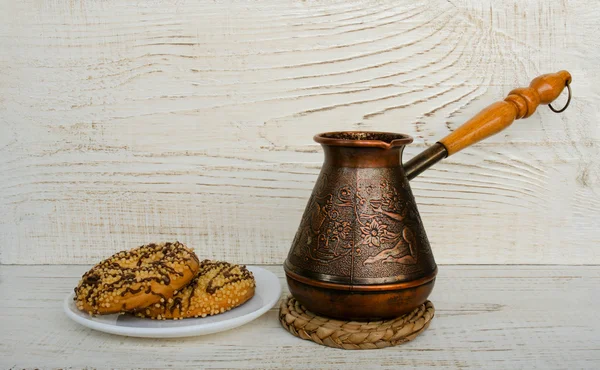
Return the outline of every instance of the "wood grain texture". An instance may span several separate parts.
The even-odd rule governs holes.
[[[4,1],[0,1],[0,226],[0,263],[91,263],[118,250],[153,241],[178,239],[197,248],[202,255],[249,263],[282,263],[321,165],[322,153],[311,137],[321,131],[358,129],[402,132],[413,135],[416,143],[405,151],[408,158],[451,131],[486,106],[540,74],[567,68],[573,75],[574,98],[569,109],[560,116],[545,108],[501,134],[452,157],[411,182],[438,263],[600,263],[600,183],[598,121],[599,82],[598,5],[592,0],[544,2],[454,0],[450,1],[196,1]]]
[[[600,362],[600,324],[597,311],[600,299],[596,292],[600,282],[600,266],[441,266],[435,290],[431,298],[436,308],[436,314],[429,328],[414,340],[399,347],[368,351],[344,351],[321,346],[295,337],[285,331],[278,322],[278,312],[275,308],[253,322],[234,330],[206,336],[178,339],[130,338],[100,333],[71,322],[62,311],[62,302],[88,266],[2,266],[0,273],[0,295],[12,298],[0,300],[0,368],[60,368],[129,369],[133,368],[274,369],[399,369],[597,369]],[[283,280],[283,270],[272,265],[271,269]]]

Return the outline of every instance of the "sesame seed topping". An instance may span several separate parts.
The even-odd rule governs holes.
[[[189,249],[179,242],[173,243],[149,244],[127,251],[122,251],[117,253],[95,266],[83,276],[75,290],[75,299],[79,309],[96,314],[115,313],[126,308],[133,309],[136,304],[126,303],[135,297],[135,302],[163,301],[173,295],[168,286],[174,285],[178,288],[186,284],[199,267],[199,262],[197,258]],[[176,266],[185,266],[178,272]],[[137,296],[147,298],[140,300]]]
[[[172,319],[188,317],[204,317],[221,313],[228,311],[232,308],[244,303],[254,295],[255,282],[252,273],[244,266],[218,261],[205,260],[200,263],[200,271],[191,283],[176,293],[162,305],[150,309],[150,313],[146,312],[146,316],[155,317],[159,315],[164,319],[172,318]],[[246,294],[241,294],[243,289]]]

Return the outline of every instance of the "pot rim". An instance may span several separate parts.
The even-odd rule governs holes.
[[[357,131],[339,131],[323,132],[318,134],[313,137],[314,141],[323,145],[333,146],[356,147],[363,147],[389,149],[401,147],[413,142],[413,138],[409,135],[398,133],[378,131],[366,131],[361,130]],[[381,139],[375,138],[370,138],[364,139],[361,138],[353,139],[343,137],[353,135],[370,137],[368,136],[376,137],[380,135]]]

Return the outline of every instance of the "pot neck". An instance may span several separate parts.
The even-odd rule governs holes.
[[[398,146],[388,149],[365,147],[355,147],[335,146],[322,144],[325,156],[325,165],[329,165],[337,167],[364,168],[396,167],[401,165],[401,158],[405,146]]]

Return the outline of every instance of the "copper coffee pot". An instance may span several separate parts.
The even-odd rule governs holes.
[[[425,302],[433,288],[437,271],[437,267],[409,184],[410,180],[437,162],[463,149],[508,127],[514,120],[531,116],[540,104],[551,104],[572,81],[568,71],[536,77],[528,87],[512,90],[504,101],[494,103],[447,136],[403,165],[402,154],[405,146],[413,141],[412,137],[397,133],[353,131],[320,133],[313,138],[323,146],[325,160],[284,265],[289,290],[295,298],[309,310],[328,317],[356,320],[391,318],[411,311]]]

